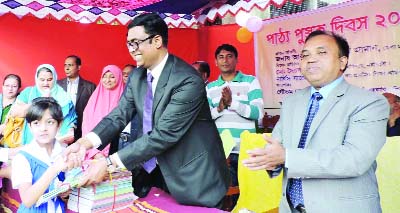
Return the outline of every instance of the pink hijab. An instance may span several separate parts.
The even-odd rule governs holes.
[[[114,88],[110,90],[105,88],[101,80],[95,90],[92,94],[84,110],[83,115],[82,130],[82,134],[84,135],[91,131],[101,120],[101,119],[107,115],[117,106],[124,89],[124,86],[121,69],[115,65],[109,65],[104,67],[101,76],[103,77],[106,72],[110,71],[114,75],[117,80],[117,84]]]

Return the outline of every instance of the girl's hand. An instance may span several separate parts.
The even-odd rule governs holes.
[[[55,161],[52,165],[56,170],[57,172],[66,171],[67,167],[67,165],[63,157],[60,155]]]

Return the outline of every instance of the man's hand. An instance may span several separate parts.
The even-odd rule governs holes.
[[[221,97],[219,104],[218,108],[217,106],[217,111],[220,112],[224,110],[225,108],[224,102],[222,98]]]
[[[107,174],[107,163],[106,158],[102,157],[91,161],[88,167],[85,171],[81,179],[78,187],[83,186],[87,186],[95,183],[99,183],[103,181]]]
[[[68,169],[69,170],[76,167],[80,167],[85,157],[86,152],[86,148],[80,142],[80,140],[87,140],[83,138],[79,139],[79,140],[67,147],[63,154],[64,160],[66,161]]]
[[[232,93],[229,87],[227,86],[228,87],[224,87],[222,91],[222,98],[225,105],[226,106],[230,106],[232,102]]]
[[[263,135],[265,139],[268,143],[265,148],[259,148],[251,150],[248,150],[247,153],[249,154],[249,158],[244,160],[243,161],[242,163],[251,170],[272,170],[276,168],[276,167],[285,163],[285,150],[278,140],[277,140],[273,138]]]

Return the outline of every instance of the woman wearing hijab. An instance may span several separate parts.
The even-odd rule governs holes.
[[[124,86],[121,69],[115,65],[109,65],[104,67],[102,73],[100,81],[94,92],[92,94],[88,101],[83,113],[82,131],[82,135],[89,133],[101,120],[101,119],[107,115],[117,106],[124,89]],[[118,148],[118,141],[111,143],[111,152],[115,152]],[[96,152],[95,150],[91,150],[88,154],[88,158],[93,157]],[[103,154],[108,155],[108,147],[103,150]]]
[[[20,94],[17,98],[16,103],[11,110],[11,115],[19,117],[25,117],[26,113],[26,109],[31,105],[32,100],[39,97],[53,97],[59,104],[62,108],[64,119],[61,125],[59,132],[57,136],[58,141],[62,142],[67,143],[73,142],[73,131],[77,121],[77,117],[72,101],[69,97],[67,93],[57,84],[57,74],[55,69],[52,65],[48,64],[41,64],[37,69],[35,75],[35,86],[25,88]],[[22,145],[28,144],[32,140],[32,136],[30,131],[25,121],[23,130]]]

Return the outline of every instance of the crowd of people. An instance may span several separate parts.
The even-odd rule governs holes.
[[[249,158],[239,163],[240,135],[243,131],[256,132],[256,126],[264,114],[263,93],[257,78],[236,69],[239,54],[236,48],[229,44],[221,44],[215,51],[215,64],[220,72],[217,80],[209,82],[210,66],[206,61],[199,61],[189,64],[168,52],[168,26],[158,14],[149,13],[136,16],[128,25],[127,47],[137,66],[128,64],[122,69],[115,65],[104,66],[98,86],[84,79],[79,74],[82,64],[80,57],[75,55],[66,56],[64,67],[66,78],[58,80],[55,68],[49,64],[38,65],[35,74],[35,85],[21,90],[21,78],[14,74],[7,75],[3,81],[0,131],[3,135],[0,159],[3,163],[0,173],[1,177],[11,179],[13,187],[19,191],[21,202],[19,212],[64,212],[66,193],[39,206],[34,205],[42,194],[59,185],[64,179],[64,173],[75,167],[80,167],[85,160],[96,159],[88,167],[79,185],[83,186],[101,182],[109,168],[124,168],[132,171],[133,187],[137,196],[145,197],[152,187],[157,187],[169,193],[179,204],[219,208],[231,211],[239,197],[234,195],[228,207],[224,201],[229,186],[238,186],[238,164],[242,164],[252,170],[263,170],[273,178],[283,172],[283,192],[279,212],[381,212],[378,188],[375,173],[377,156],[388,136],[400,136],[400,98],[396,91],[388,90],[383,96],[358,88],[347,83],[343,76],[348,64],[349,45],[344,38],[328,31],[314,31],[306,39],[301,55],[300,69],[310,85],[283,100],[280,118],[270,137],[264,136],[268,146],[248,151]],[[226,160],[220,135],[223,130],[230,130],[236,144]],[[17,118],[22,119],[19,141],[9,142],[9,134],[14,132],[7,126]]]

